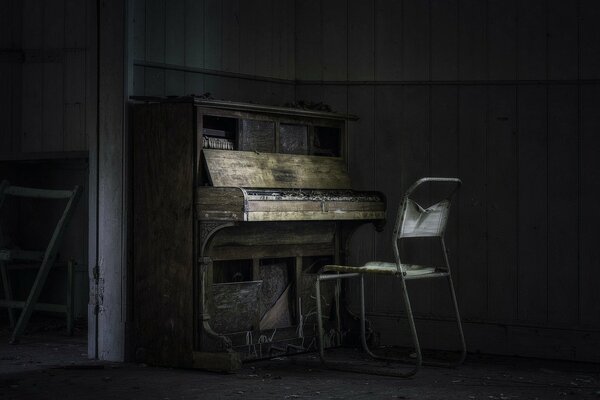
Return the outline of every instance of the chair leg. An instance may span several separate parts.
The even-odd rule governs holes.
[[[413,344],[417,357],[415,365],[412,369],[406,372],[398,372],[393,376],[405,377],[409,377],[417,373],[422,363],[422,359],[421,352],[413,316],[412,315],[411,307],[404,280],[402,281],[404,296],[404,301],[409,322]],[[392,362],[404,362],[405,360],[397,358],[392,358],[379,356],[373,353],[368,346],[366,338],[366,326],[364,284],[364,275],[361,275],[360,282],[360,296],[361,308],[360,312],[361,326],[361,340],[364,351],[372,358],[378,360]]]
[[[318,343],[320,359],[322,363],[326,362],[324,354],[323,334],[322,311],[321,303],[321,299],[320,280],[318,275],[315,284],[315,290],[317,313],[317,322],[318,332],[317,343]]]
[[[5,299],[10,301],[13,300],[12,293],[12,289],[10,283],[8,272],[5,263],[2,261],[0,261],[0,272],[2,280],[3,287],[4,289]],[[9,319],[9,325],[11,329],[15,326],[15,319],[14,312],[13,308],[9,307],[7,308]]]
[[[74,312],[73,308],[74,302],[74,264],[75,264],[73,260],[69,260],[67,266],[67,291],[66,308],[67,328],[67,332],[69,336],[73,336],[74,320]]]
[[[450,368],[459,366],[463,363],[466,358],[467,351],[466,350],[466,342],[464,336],[462,325],[459,312],[458,305],[452,280],[449,274],[448,279],[450,292],[454,308],[457,326],[458,331],[461,344],[460,356],[457,360],[453,361],[449,361],[427,360],[423,361],[423,365],[438,367],[450,367]]]
[[[50,269],[54,262],[54,258],[50,259],[45,257],[41,265],[31,290],[20,315],[10,340],[10,344],[17,344],[20,336],[23,332],[33,311],[45,282]]]
[[[415,326],[405,285],[403,280],[403,285],[405,296],[405,303],[411,325],[411,331],[415,348],[417,355],[416,363],[413,368],[406,372],[395,370],[389,371],[384,369],[372,367],[362,367],[353,365],[347,362],[333,362],[326,360],[324,352],[322,314],[320,284],[320,280],[317,276],[315,287],[317,314],[318,338],[319,353],[321,362],[329,368],[343,371],[364,373],[387,376],[406,378],[415,375],[422,363],[421,353]],[[360,278],[360,298],[361,308],[360,312],[361,328],[361,340],[364,351],[373,359],[391,362],[405,362],[402,359],[388,358],[378,356],[371,352],[367,344],[366,335],[365,301],[364,290],[364,277],[361,273]]]

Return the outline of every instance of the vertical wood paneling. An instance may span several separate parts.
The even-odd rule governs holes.
[[[376,141],[379,135],[375,135],[374,125],[375,121],[375,89],[372,85],[348,87],[348,113],[360,115],[360,120],[349,124],[348,129],[349,144],[348,148],[349,170],[354,190],[381,190],[379,186],[380,182],[376,181],[375,169],[377,156],[376,149]],[[372,226],[366,226],[359,229],[352,238],[350,250],[350,260],[358,264],[374,259],[374,236],[384,236],[383,232],[375,234]],[[371,311],[375,308],[375,283],[373,277],[365,278],[367,309]]]
[[[580,55],[581,60],[580,71],[580,78],[585,79],[596,79],[600,78],[600,26],[598,22],[600,19],[600,7],[597,1],[593,0],[581,0],[580,5],[579,21],[580,27],[580,36],[581,40],[580,44],[581,48]]]
[[[43,107],[42,112],[42,151],[61,151],[63,147],[63,66],[61,62],[46,62],[44,59],[42,83],[43,81],[42,96]],[[64,48],[64,0],[52,0],[50,1],[44,1],[43,20],[44,24],[43,33],[43,49],[53,50]]]
[[[322,46],[323,41],[322,34],[322,13],[320,0],[308,0],[306,1],[296,1],[295,4],[296,27],[295,56],[296,73],[298,78],[304,80],[322,80],[322,65],[323,61]]]
[[[87,150],[87,145],[86,141],[84,105],[86,101],[85,96],[85,80],[86,76],[85,61],[85,53],[81,51],[65,53],[64,76],[64,150],[68,151],[73,150]]]
[[[133,25],[133,30],[132,47],[133,45],[132,54],[134,60],[145,60],[146,48],[145,42],[146,6],[146,0],[133,0],[133,17],[132,21]]]
[[[63,104],[63,67],[62,63],[43,63],[43,77],[42,100],[43,104],[42,111],[42,151],[59,151],[63,150],[63,131],[64,127],[63,120],[64,115]]]
[[[545,323],[547,319],[548,303],[548,151],[546,95],[546,87],[523,87],[518,89],[518,214],[518,319],[531,322]]]
[[[165,73],[165,96],[181,96],[185,95],[185,73],[182,71],[171,70],[167,70]]]
[[[421,0],[404,0],[403,3],[402,23],[403,29],[402,45],[403,53],[402,59],[403,63],[402,67],[403,71],[404,80],[428,80],[430,71],[430,26],[429,3]]]
[[[578,75],[578,2],[572,1],[567,2],[559,0],[547,0],[548,6],[548,79],[577,79]]]
[[[486,125],[487,103],[487,89],[483,87],[471,86],[459,87],[459,151],[459,176],[463,181],[463,185],[459,194],[458,211],[461,219],[459,227],[459,254],[463,255],[458,266],[458,294],[463,318],[467,320],[483,320],[487,315],[488,298],[487,293],[487,262],[486,211],[487,207],[486,198]]]
[[[516,39],[517,29],[516,23],[517,19],[516,2],[503,0],[488,0],[487,46],[488,48],[488,78],[492,80],[514,80],[516,77],[516,47],[517,43]]]
[[[430,175],[430,141],[429,88],[425,86],[404,86],[402,96],[402,123],[401,128],[397,135],[401,137],[400,146],[387,147],[388,152],[392,149],[401,156],[395,163],[381,166],[388,170],[388,174],[392,174],[389,179],[396,182],[396,190],[392,191],[392,195],[394,207],[398,205],[402,194],[407,190],[410,185],[420,178]],[[431,281],[425,280],[421,281],[417,280],[408,284],[414,314],[428,314],[431,310]],[[387,248],[391,247],[389,243],[390,234],[386,237]],[[420,200],[418,192],[415,197]],[[399,183],[396,177],[400,176]],[[399,169],[401,173],[394,172]],[[395,117],[396,113],[390,116]]]
[[[82,48],[87,48],[86,37],[86,22],[85,18],[86,6],[86,2],[78,0],[64,0],[64,15],[65,13],[64,21],[64,46],[69,49]]]
[[[499,321],[511,321],[515,315],[516,297],[517,242],[517,210],[518,188],[516,121],[516,88],[511,86],[490,86],[488,94],[488,117],[486,164],[487,200],[487,225],[488,239],[487,244],[488,294],[488,318]]]
[[[223,0],[223,23],[222,27],[223,31],[222,62],[222,69],[225,71],[236,72],[240,72],[240,0]]]
[[[403,24],[399,22],[402,21],[402,2],[393,0],[381,0],[375,2],[375,19],[377,23],[375,25],[375,80],[390,81],[397,79],[402,76]]]
[[[547,30],[546,17],[546,0],[522,0],[517,2],[518,24],[517,32],[518,42],[518,60],[517,75],[518,79],[530,80],[546,78],[546,44],[547,38],[546,34]]]
[[[146,96],[165,96],[165,70],[161,68],[146,67],[145,69],[144,76],[145,84],[144,84]]]
[[[200,68],[204,68],[204,0],[185,0],[185,65],[191,67]]]
[[[195,73],[191,72],[185,72],[185,91],[186,95],[191,94],[201,95],[201,94],[205,93],[204,84],[204,78],[202,74]]]
[[[0,65],[0,91],[5,94],[0,99],[0,154],[9,154],[12,150],[12,141],[13,137],[12,124],[12,85],[11,81],[12,75],[12,65],[3,61]]]
[[[255,48],[258,44],[256,42],[256,33],[254,29],[254,25],[256,18],[257,9],[250,2],[244,1],[240,1],[240,40],[239,44],[240,48],[240,72],[246,74],[252,75],[255,74],[256,63],[255,62],[256,55]]]
[[[374,6],[373,2],[350,0],[348,2],[348,59],[353,61],[348,63],[348,80],[374,80]],[[297,71],[299,75],[302,71]]]
[[[334,0],[332,1],[322,1],[322,11],[323,31],[322,36],[323,40],[322,47],[322,52],[323,56],[322,63],[322,78],[325,80],[347,80],[347,49],[348,37],[347,14],[347,0]]]
[[[11,0],[0,0],[0,9],[4,11],[0,15],[0,48],[8,49],[12,47],[12,29],[11,18],[12,16],[10,11],[11,9]]]
[[[21,152],[42,151],[42,120],[40,117],[43,111],[42,103],[43,91],[43,70],[41,60],[37,59],[35,63],[33,60],[26,61],[22,66],[22,96],[23,101],[21,121],[22,130],[21,133]],[[33,0],[25,0],[23,3],[23,19],[22,26],[23,34],[22,44],[24,49],[41,49],[43,44],[43,6],[42,2]]]
[[[133,82],[132,89],[133,91],[132,95],[137,96],[145,96],[145,68],[141,66],[134,66],[133,71],[133,77],[132,75]],[[187,89],[186,92],[187,94]]]
[[[477,0],[460,0],[459,5],[459,79],[464,80],[468,80],[485,79],[487,74],[487,37],[486,32],[487,9],[485,1]]]
[[[598,155],[600,151],[600,139],[598,135],[600,128],[600,84],[581,86],[581,100],[580,116],[581,120],[580,145],[580,227],[579,241],[580,245],[579,288],[579,297],[580,323],[584,326],[600,327],[600,291],[597,287],[597,283],[600,282],[600,269],[598,265],[600,258],[600,246],[598,246],[598,228],[600,224],[600,209],[597,204],[600,191],[600,159]]]
[[[204,36],[205,68],[213,70],[217,70],[221,69],[222,63],[222,4],[220,0],[204,0]]]
[[[394,257],[390,241],[398,206],[402,193],[406,186],[402,173],[404,169],[400,166],[404,164],[402,149],[408,146],[409,140],[405,127],[404,98],[404,88],[400,86],[387,85],[375,87],[374,109],[375,157],[374,171],[377,190],[386,194],[388,222],[381,233],[375,235],[377,253],[375,257],[379,260],[393,261]],[[389,294],[397,291],[399,283],[396,279],[381,279],[384,277],[375,277],[376,293],[375,311],[396,314],[404,309],[398,298],[392,298]],[[359,157],[357,166],[362,166],[362,161]],[[360,135],[354,140],[361,140]]]
[[[21,144],[21,151],[26,152],[37,152],[42,151],[42,123],[43,103],[43,94],[42,90],[43,86],[43,72],[42,63],[25,63],[22,68],[23,72],[23,79],[22,94],[23,102],[21,122],[22,129]]]
[[[459,165],[458,108],[458,88],[454,86],[432,86],[431,91],[431,101],[430,106],[431,110],[430,121],[431,125],[430,176],[459,177]],[[459,219],[457,198],[453,198],[454,202],[446,230],[446,244],[449,251],[449,260],[452,271],[454,283],[458,283],[459,266],[458,247],[458,235]],[[446,280],[435,280],[432,284],[432,315],[448,317],[453,316],[453,309]],[[446,192],[432,191],[432,201],[441,200]]]
[[[145,60],[150,62],[163,63],[165,62],[165,0],[146,0],[145,39],[146,56]]]
[[[458,0],[431,0],[431,80],[458,80]]]
[[[169,0],[167,5],[165,8],[165,64],[183,65],[185,58],[185,0]]]
[[[579,203],[578,195],[579,189],[579,133],[578,118],[579,94],[577,86],[549,86],[548,93],[548,289],[548,322],[573,325],[579,321],[579,299],[578,295],[579,275],[578,227]]]
[[[254,6],[258,9],[253,22],[253,29],[256,34],[256,42],[255,49],[256,55],[254,59],[255,61],[255,74],[259,76],[271,76],[271,62],[273,42],[272,31],[272,0],[264,0]]]

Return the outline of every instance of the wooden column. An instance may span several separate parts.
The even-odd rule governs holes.
[[[95,356],[103,360],[122,361],[126,359],[126,323],[129,317],[128,309],[129,297],[127,286],[127,227],[128,209],[127,180],[128,146],[126,108],[127,78],[127,59],[126,0],[98,0],[98,102],[98,135],[96,143],[91,146],[90,153],[94,152],[96,159],[91,155],[91,168],[92,182],[97,182],[97,253],[95,262],[98,267],[97,278],[91,291],[90,307],[92,312],[90,329],[95,329]]]

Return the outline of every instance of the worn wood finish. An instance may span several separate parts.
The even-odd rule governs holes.
[[[212,285],[212,297],[214,314],[211,320],[211,325],[214,330],[219,333],[231,333],[258,329],[261,312],[259,300],[263,281],[250,281],[248,282],[234,282]]]
[[[282,188],[313,189],[350,189],[350,181],[343,160],[337,158],[280,154],[274,154],[247,152],[235,152],[222,150],[204,149],[203,154],[208,168],[208,172],[213,186],[220,187]]]
[[[193,227],[194,167],[194,111],[192,105],[163,105],[142,105],[134,109],[133,176],[133,235],[135,242],[133,253],[134,268],[133,275],[134,282],[136,345],[136,355],[152,364],[171,366],[192,366],[194,301],[193,275],[194,261]],[[165,164],[157,165],[158,159]]]

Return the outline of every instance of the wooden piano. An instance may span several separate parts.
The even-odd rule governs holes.
[[[243,361],[312,350],[315,344],[314,276],[321,266],[330,263],[342,263],[347,256],[349,238],[358,226],[372,221],[379,229],[385,220],[385,199],[379,192],[353,191],[347,168],[347,123],[355,117],[335,113],[190,98],[166,99],[137,99],[133,106],[133,287],[134,343],[136,360],[158,365],[206,368],[214,370],[233,370]],[[326,340],[331,345],[339,344],[344,334],[338,288],[332,286],[323,290],[331,321]]]

